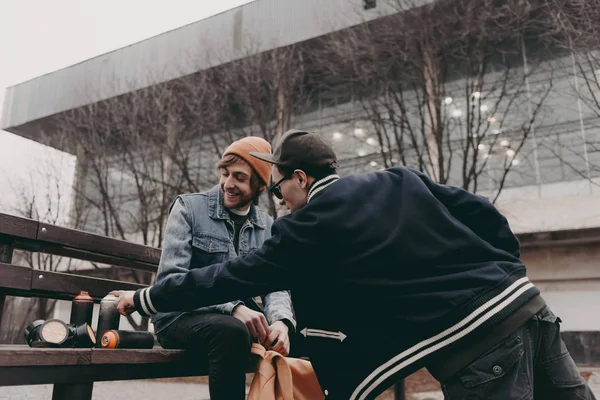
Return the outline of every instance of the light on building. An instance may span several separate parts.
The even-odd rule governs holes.
[[[508,147],[509,145],[509,144],[508,140],[502,140],[500,143],[501,146],[504,147]]]
[[[363,157],[368,153],[363,149],[361,149],[357,150],[357,152],[358,156]]]
[[[453,116],[451,117],[457,118],[461,116],[462,115],[462,111],[458,109],[454,109],[451,114]]]
[[[481,97],[481,93],[478,91],[477,91],[472,94],[473,98],[478,99]]]
[[[355,136],[360,137],[364,136],[365,132],[364,133],[364,129],[360,128],[356,128],[354,131]]]
[[[494,123],[497,122],[497,118],[493,116],[490,116],[488,119],[488,120],[490,123]]]
[[[371,161],[370,164],[372,167],[375,167],[379,164],[375,161]]]
[[[377,144],[377,140],[373,138],[368,138],[366,141],[367,144],[371,146],[376,146]]]
[[[509,157],[513,157],[515,155],[515,151],[512,149],[507,149],[506,154]]]
[[[453,102],[453,98],[449,96],[444,99],[444,103],[447,105],[449,105]]]
[[[488,105],[482,104],[480,107],[480,111],[483,112],[487,112],[489,108]]]
[[[486,159],[490,157],[490,154],[488,153],[483,153],[483,158]]]
[[[486,145],[482,143],[478,145],[478,149],[483,151],[484,150],[486,149]]]
[[[342,133],[338,132],[334,132],[333,135],[333,140],[334,140],[338,141],[342,139],[343,135]]]
[[[492,129],[492,133],[495,135],[497,135],[503,132],[502,131],[502,130],[497,128],[493,128],[495,129]]]
[[[521,162],[517,159],[513,159],[512,161],[512,165],[515,166],[519,165],[520,163]]]

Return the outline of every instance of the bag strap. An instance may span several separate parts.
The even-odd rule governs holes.
[[[251,353],[256,355],[260,357],[260,358],[264,358],[266,354],[266,350],[262,345],[257,343],[253,343],[251,349]]]

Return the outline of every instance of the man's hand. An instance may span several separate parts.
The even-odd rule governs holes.
[[[134,297],[135,291],[125,291],[120,290],[116,291],[113,291],[108,294],[112,295],[116,297],[114,304],[120,314],[124,316],[131,314],[136,311],[134,301]]]
[[[284,356],[289,355],[290,347],[289,330],[287,325],[281,321],[275,321],[270,327],[271,332],[269,336],[262,344],[267,350],[271,350],[279,353]]]
[[[252,336],[262,342],[267,338],[270,332],[270,328],[264,315],[263,314],[252,310],[242,304],[239,304],[233,309],[232,316],[244,323]]]

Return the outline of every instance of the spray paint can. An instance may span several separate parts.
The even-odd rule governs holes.
[[[97,329],[96,330],[96,347],[102,348],[101,340],[104,333],[110,330],[119,330],[120,315],[114,303],[117,297],[111,295],[107,295],[101,300],[100,305]]]
[[[70,324],[76,326],[80,326],[86,323],[91,326],[94,302],[93,299],[87,292],[82,290],[79,295],[78,295],[73,299],[72,304],[70,319]]]
[[[142,332],[118,330],[111,330],[104,333],[101,340],[102,348],[112,349],[117,348],[140,349],[152,349],[154,346],[154,336],[148,332]]]

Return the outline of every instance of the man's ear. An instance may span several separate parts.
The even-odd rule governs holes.
[[[300,184],[301,188],[305,188],[308,187],[308,177],[304,171],[299,169],[297,169],[293,172],[298,176],[298,181]]]

